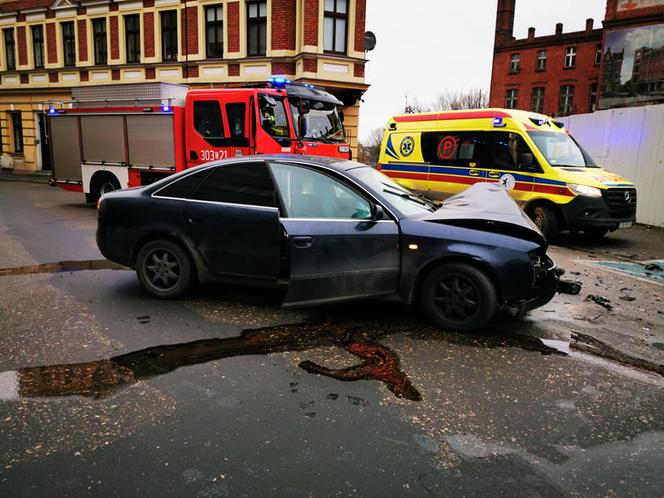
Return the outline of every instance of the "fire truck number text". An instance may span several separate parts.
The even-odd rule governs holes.
[[[200,150],[201,156],[201,160],[206,161],[210,161],[222,159],[225,159],[229,157],[227,150],[210,150]]]

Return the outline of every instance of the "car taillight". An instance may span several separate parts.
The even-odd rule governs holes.
[[[97,212],[99,213],[100,209],[101,210],[103,203],[103,196],[100,196],[97,203]]]

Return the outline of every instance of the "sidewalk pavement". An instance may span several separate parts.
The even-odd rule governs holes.
[[[51,176],[51,171],[37,171],[14,169],[15,170],[4,169],[0,169],[0,181],[13,181],[37,183],[42,183],[47,184]]]

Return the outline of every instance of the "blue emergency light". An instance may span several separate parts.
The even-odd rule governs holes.
[[[163,112],[169,112],[171,109],[170,105],[166,104],[162,104],[162,106],[161,107]]]
[[[52,104],[49,108],[48,113],[51,114],[56,114],[56,110],[54,106]]]
[[[291,80],[281,77],[270,77],[269,79],[268,77],[268,82],[276,86],[284,86],[291,83]]]
[[[495,117],[493,120],[493,126],[497,128],[505,127],[507,125],[503,122],[503,118],[501,117]]]

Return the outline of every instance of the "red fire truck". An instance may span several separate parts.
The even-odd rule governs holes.
[[[254,154],[306,154],[350,159],[351,154],[343,126],[342,102],[330,93],[308,84],[295,84],[283,78],[271,78],[264,87],[245,88],[191,89],[185,86],[163,83],[129,84],[74,88],[72,101],[48,104],[48,121],[53,169],[51,184],[70,190],[84,192],[88,202],[95,202],[101,194],[116,189],[145,185],[178,171],[214,160]]]

